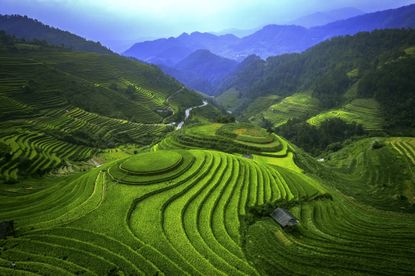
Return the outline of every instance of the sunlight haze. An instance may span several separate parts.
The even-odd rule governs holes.
[[[212,0],[208,1],[192,0],[157,0],[149,1],[117,0],[93,0],[89,1],[73,0],[1,0],[0,14],[23,14],[37,19],[43,22],[81,35],[89,39],[99,41],[118,50],[126,48],[135,42],[162,37],[176,36],[184,32],[200,31],[205,32],[217,32],[233,28],[240,29],[253,29],[269,24],[282,24],[311,13],[346,7],[352,7],[367,11],[386,9],[413,3],[413,1],[405,0],[394,1],[386,0],[376,1],[366,0],[362,1],[352,0],[332,1],[310,0],[312,1],[298,0],[293,1],[287,0],[276,1],[272,0]]]

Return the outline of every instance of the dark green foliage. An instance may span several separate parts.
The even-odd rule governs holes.
[[[249,58],[238,67],[237,71],[223,83],[223,92],[231,87],[236,87],[246,96],[253,98],[263,95],[270,94],[288,95],[298,91],[316,87],[324,80],[332,77],[336,78],[330,86],[344,86],[346,74],[356,68],[363,72],[387,61],[396,56],[396,52],[403,48],[415,45],[415,30],[381,30],[368,33],[360,33],[354,36],[337,37],[322,43],[308,50],[302,54],[291,54],[268,58],[265,62],[259,59]]]
[[[276,129],[277,133],[294,143],[296,145],[315,155],[320,154],[325,151],[338,151],[342,146],[341,142],[353,137],[360,137],[366,134],[362,126],[355,123],[349,124],[338,118],[332,118],[323,122],[319,127],[313,126],[300,119],[291,119],[284,125]]]
[[[415,57],[404,57],[387,64],[378,70],[372,71],[364,77],[360,83],[358,92],[360,96],[367,97],[373,97],[381,103],[385,114],[385,118],[386,130],[392,133],[397,132],[402,132],[401,130],[413,130],[411,131],[403,131],[403,135],[414,135],[415,125]]]
[[[8,145],[2,142],[0,142],[0,157],[4,157],[8,155],[11,151],[11,147]]]
[[[229,114],[225,114],[227,115],[221,115],[217,117],[215,121],[219,123],[234,123],[235,121],[235,117]]]
[[[338,106],[342,103],[342,97],[345,91],[350,87],[351,81],[346,75],[344,71],[340,69],[336,69],[328,73],[316,84],[313,95],[320,100],[321,105],[326,108],[330,108]]]
[[[320,100],[322,107],[329,108],[340,106],[350,99],[345,97],[346,92],[354,85],[359,85],[358,97],[373,97],[380,102],[382,108],[385,112],[386,127],[391,133],[410,135],[414,134],[415,115],[413,106],[415,106],[414,87],[415,59],[411,54],[406,54],[405,49],[415,46],[415,30],[409,29],[399,30],[380,30],[369,33],[360,33],[354,36],[337,37],[322,43],[300,54],[291,54],[269,58],[265,61],[253,58],[249,58],[238,67],[234,74],[223,82],[222,92],[235,87],[246,100],[244,107],[237,110],[237,115],[243,114],[247,104],[258,97],[266,95],[274,95],[287,96],[300,91],[313,91],[313,96]]]
[[[384,143],[378,140],[375,140],[372,144],[372,149],[376,150],[379,149],[383,148],[385,145]]]
[[[265,129],[269,132],[272,132],[273,124],[271,121],[264,118],[261,118],[261,120],[259,124],[260,126],[261,127]]]

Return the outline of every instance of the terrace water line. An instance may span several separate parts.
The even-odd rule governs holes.
[[[208,103],[206,100],[203,100],[203,104],[198,106],[191,107],[185,110],[185,119],[178,124],[176,128],[176,130],[178,130],[182,128],[185,122],[188,118],[190,116],[190,112],[194,109],[203,107],[209,104]]]

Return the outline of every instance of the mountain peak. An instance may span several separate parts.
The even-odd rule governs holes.
[[[308,15],[299,18],[289,23],[303,26],[309,28],[311,27],[323,25],[336,21],[351,18],[356,16],[363,15],[365,12],[353,7],[346,7],[342,8],[328,11],[321,11]]]

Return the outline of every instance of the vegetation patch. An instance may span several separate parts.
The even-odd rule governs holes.
[[[330,118],[321,123],[318,127],[309,124],[299,119],[292,119],[285,125],[275,129],[279,134],[310,153],[314,155],[318,155],[326,152],[337,151],[343,147],[343,143],[351,139],[356,139],[365,135],[366,133],[361,125],[354,123],[348,123],[338,118]]]
[[[194,162],[194,158],[190,153],[181,151],[164,151],[142,153],[129,158],[126,160],[118,162],[109,168],[108,172],[114,181],[125,184],[138,185],[147,185],[175,179],[192,166]]]
[[[158,151],[156,152],[151,152],[139,154],[133,157],[132,157],[120,164],[120,168],[132,174],[136,174],[143,175],[164,173],[174,169],[181,164],[183,158],[181,154],[177,152],[169,151]]]
[[[275,137],[268,133],[266,130],[251,124],[244,124],[241,123],[237,124],[226,124],[224,125],[216,131],[216,134],[235,139],[239,141],[257,144],[267,144],[272,143],[275,139]]]
[[[348,123],[356,123],[361,125],[368,131],[381,131],[383,128],[384,121],[380,106],[376,100],[372,99],[355,99],[341,108],[328,111],[317,115],[307,120],[308,123],[312,125],[318,126],[324,121],[331,118],[338,118]]]
[[[256,111],[256,115],[249,119],[253,122],[260,123],[260,124],[264,121],[269,121],[272,126],[280,126],[285,124],[289,119],[298,118],[308,117],[313,115],[319,112],[320,108],[319,101],[311,96],[310,93],[297,93],[293,95],[283,98],[280,102],[270,106],[264,111],[264,109],[259,109]]]
[[[279,156],[287,154],[286,148],[278,137],[272,134],[267,133],[264,129],[260,129],[249,124],[207,124],[190,127],[177,132],[173,133],[161,142],[157,148],[161,149],[190,148],[200,148],[213,149],[235,153],[254,153],[262,155]],[[238,131],[245,133],[249,133],[252,135],[238,135]]]

